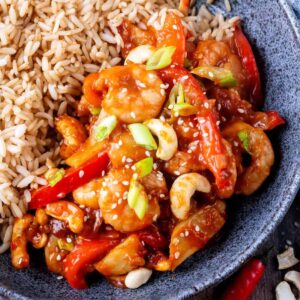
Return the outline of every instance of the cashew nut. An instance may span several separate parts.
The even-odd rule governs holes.
[[[207,193],[209,193],[211,189],[211,186],[208,180],[203,176],[197,173],[187,173],[189,174],[184,174],[178,177],[174,182],[171,188],[170,193],[171,208],[173,213],[178,219],[182,220],[188,217],[188,213],[190,209],[190,204],[191,198],[196,191]]]
[[[35,215],[35,219],[38,224],[41,225],[46,225],[48,222],[49,217],[47,215],[44,209],[42,208],[38,208],[36,211]]]
[[[291,289],[289,284],[285,281],[282,281],[277,285],[275,290],[276,294],[276,300],[296,300],[296,299]]]
[[[131,50],[125,60],[124,64],[126,65],[131,62],[137,64],[144,64],[150,57],[153,53],[154,53],[155,49],[153,46],[149,45],[141,45]]]
[[[68,224],[71,231],[75,233],[80,233],[83,228],[84,218],[84,212],[75,204],[68,201],[66,201],[62,200],[62,201],[55,202],[53,203],[47,204],[46,209],[46,213],[51,216],[59,220],[66,221]]]
[[[287,269],[299,263],[299,260],[295,257],[294,253],[294,249],[292,247],[288,247],[288,249],[284,251],[284,252],[277,255],[278,265],[278,269],[280,270]]]
[[[144,268],[139,268],[137,269],[132,271],[128,273],[125,279],[125,284],[127,288],[135,289],[146,283],[150,278],[152,274],[152,270],[151,270]]]
[[[33,221],[33,216],[28,214],[27,214],[21,218],[16,219],[14,224],[12,233],[11,250],[11,255],[12,265],[17,269],[21,269],[27,267],[29,263],[29,256],[27,250],[27,242],[26,231],[30,225]]]
[[[300,272],[294,271],[295,270],[290,270],[292,271],[287,272],[284,277],[284,280],[288,282],[293,283],[298,290],[299,294],[300,292]]]
[[[162,160],[167,160],[171,159],[176,152],[178,147],[178,142],[176,133],[172,126],[167,123],[162,121],[158,119],[149,119],[151,120],[145,122],[145,124],[150,130],[153,134],[157,136],[159,143],[159,144],[158,148],[156,152],[156,156]]]

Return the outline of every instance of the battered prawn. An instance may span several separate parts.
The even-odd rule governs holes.
[[[141,221],[137,216],[134,210],[130,208],[127,202],[127,198],[129,186],[129,183],[133,175],[133,171],[130,169],[112,169],[102,180],[102,187],[100,191],[99,204],[105,223],[109,224],[119,231],[124,232],[131,232],[143,229],[150,225],[160,215],[160,207],[155,197],[149,197],[149,202],[148,209],[145,214],[144,218]]]
[[[250,195],[257,190],[268,176],[269,176],[271,168],[274,162],[274,152],[270,141],[266,134],[261,129],[255,128],[241,121],[237,121],[228,125],[222,132],[223,137],[232,143],[233,147],[233,151],[237,162],[239,175],[237,181],[236,188],[236,192],[246,195]],[[242,155],[246,150],[251,157],[251,164],[247,167],[242,166]]]
[[[145,67],[141,65],[135,65],[131,64],[126,66],[118,66],[102,71],[94,82],[93,87],[97,93],[102,94],[102,106],[107,113],[115,116],[123,122],[128,123],[142,122],[148,119],[155,118],[160,112],[165,100],[165,90],[160,87],[164,84],[154,71],[147,71]]]

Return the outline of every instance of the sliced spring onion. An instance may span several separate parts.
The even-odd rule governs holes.
[[[249,147],[250,143],[250,137],[249,133],[245,130],[243,130],[238,132],[238,137],[242,143],[244,149],[249,153],[250,153]]]
[[[150,131],[146,125],[139,123],[136,123],[128,125],[128,127],[134,139],[137,144],[144,147],[148,150],[155,150],[157,149],[157,145]]]
[[[90,108],[90,111],[92,115],[96,116],[100,114],[101,110],[101,108],[97,108],[93,107],[94,108]]]
[[[146,64],[146,69],[149,70],[156,70],[164,68],[170,65],[172,61],[171,59],[176,49],[176,47],[174,46],[167,46],[169,47],[164,47],[160,48],[154,52],[148,60]]]
[[[101,141],[108,137],[112,131],[113,131],[117,124],[117,119],[116,117],[112,115],[105,118],[97,125],[94,132],[95,134],[95,138],[97,141]]]
[[[128,204],[135,212],[139,219],[143,219],[148,208],[148,198],[144,190],[144,189],[143,185],[138,182],[137,180],[133,179],[131,179],[127,198]]]
[[[128,53],[128,55],[125,60],[124,65],[127,65],[128,63],[143,64],[148,60],[155,51],[155,49],[153,46],[149,45],[140,45],[133,49]]]
[[[72,251],[74,247],[74,245],[71,241],[71,243],[69,243],[63,239],[58,239],[57,242],[58,246],[61,250]]]
[[[58,170],[53,174],[51,176],[48,181],[49,181],[49,185],[52,187],[56,185],[64,176],[65,175],[65,171],[64,169],[60,169]]]
[[[153,159],[152,157],[148,157],[142,160],[141,160],[134,164],[135,169],[138,174],[139,178],[140,178],[144,177],[148,175],[152,172],[153,168]]]
[[[177,103],[184,103],[185,101],[185,97],[183,88],[181,84],[180,83],[176,83],[178,84],[174,85],[170,93],[169,98],[168,104],[170,105]]]
[[[177,113],[180,116],[188,116],[196,114],[198,111],[198,109],[194,106],[188,103],[178,103],[173,105],[173,109],[172,109],[175,114]]]
[[[208,79],[212,81],[216,84],[222,87],[232,87],[236,86],[237,82],[233,75],[231,71],[224,68],[215,67],[211,66],[201,66],[192,70],[191,73],[192,73],[200,77]]]

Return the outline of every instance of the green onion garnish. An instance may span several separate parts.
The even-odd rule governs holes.
[[[133,179],[131,179],[127,198],[128,204],[135,212],[139,219],[141,220],[143,219],[148,208],[148,198],[146,193],[145,193],[143,185],[138,182],[137,180]]]
[[[64,177],[65,171],[64,169],[60,169],[58,170],[50,177],[49,181],[49,185],[52,187],[54,186]]]
[[[182,86],[183,85],[179,83],[175,85],[174,85],[170,93],[169,98],[168,104],[171,105],[175,103],[183,103],[185,102],[185,98],[184,91]]]
[[[164,68],[170,65],[172,61],[172,56],[174,53],[176,49],[176,47],[172,46],[167,46],[169,47],[164,47],[160,48],[154,52],[148,60],[146,64],[146,69],[149,70],[155,70]]]
[[[140,178],[144,177],[148,175],[152,172],[153,166],[153,159],[152,157],[148,157],[142,160],[141,160],[134,164],[135,169],[138,174],[139,178]]]
[[[178,103],[173,105],[173,111],[176,115],[176,113],[180,116],[188,116],[196,114],[198,111],[198,109],[194,106],[188,103]]]
[[[57,242],[58,246],[61,250],[72,251],[74,247],[74,245],[71,241],[71,243],[69,243],[63,239],[58,239]]]
[[[101,110],[101,108],[96,108],[94,107],[89,109],[92,115],[96,116],[100,114]]]
[[[155,150],[157,149],[157,145],[150,131],[146,125],[139,123],[136,123],[128,125],[128,127],[134,139],[137,144],[144,147],[148,150]]]
[[[232,87],[236,86],[237,82],[233,75],[231,71],[224,68],[215,67],[211,66],[201,66],[192,70],[191,73],[192,73],[199,76],[200,77],[208,79],[212,81],[216,84],[222,87]]]
[[[108,137],[111,132],[113,131],[117,124],[117,119],[116,117],[112,115],[105,118],[96,126],[95,131],[95,137],[97,141],[101,141]]]
[[[242,143],[244,149],[249,153],[250,153],[249,147],[250,143],[250,137],[249,133],[245,130],[242,130],[238,132],[238,137]]]

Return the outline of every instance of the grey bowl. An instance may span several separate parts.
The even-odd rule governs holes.
[[[147,285],[137,290],[123,290],[114,288],[102,279],[92,283],[89,289],[81,291],[71,289],[64,280],[58,280],[56,276],[47,272],[44,266],[40,266],[42,259],[36,252],[32,258],[31,269],[16,271],[11,267],[9,254],[1,255],[0,260],[0,293],[12,299],[110,299],[183,299],[221,281],[231,274],[244,262],[248,259],[267,238],[284,216],[294,198],[299,186],[300,174],[299,144],[300,140],[300,87],[299,83],[300,65],[300,33],[296,17],[296,6],[293,12],[292,4],[299,4],[298,0],[288,3],[283,0],[241,0],[233,1],[234,14],[242,16],[244,23],[244,28],[254,47],[265,84],[266,96],[266,103],[265,108],[279,111],[287,120],[287,125],[275,131],[271,136],[275,148],[277,160],[269,180],[263,186],[253,197],[242,199],[231,199],[230,204],[228,222],[218,240],[213,243],[203,251],[198,253],[187,261],[173,273],[161,274],[156,274]]]

